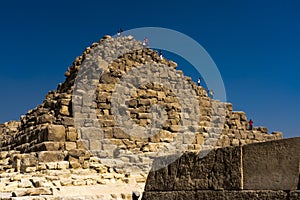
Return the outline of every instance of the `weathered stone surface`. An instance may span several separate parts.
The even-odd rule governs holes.
[[[262,143],[252,144],[243,146],[243,169],[244,189],[253,190],[263,189],[282,190],[296,190],[298,186],[299,177],[300,149],[300,137],[298,138],[293,138]]]
[[[12,197],[16,197],[29,196],[46,195],[52,195],[53,193],[52,189],[50,188],[35,188],[23,189],[20,188],[16,190],[12,193]]]
[[[192,200],[247,200],[275,200],[273,199],[280,200],[288,200],[287,197],[287,193],[283,191],[247,191],[207,191],[203,190],[203,191],[199,190],[201,191],[171,191],[161,192],[163,191],[155,192],[144,192],[143,195],[142,200],[159,200],[163,199],[174,200],[187,200],[185,199]]]
[[[228,148],[213,150],[208,155],[201,159],[198,154],[192,153],[186,153],[173,163],[168,166],[157,171],[150,171],[146,184],[145,191],[160,191],[183,190],[194,190],[225,189],[242,189],[241,168],[241,147],[228,147]]]
[[[63,125],[51,125],[49,126],[48,127],[44,133],[44,137],[45,141],[63,142],[64,142],[66,137],[65,128]]]
[[[43,151],[38,153],[38,161],[41,162],[54,162],[63,161],[65,157],[65,154],[63,152],[59,151]]]
[[[37,165],[38,161],[37,157],[33,154],[26,154],[22,156],[20,164],[20,168],[21,172],[26,172],[26,169],[29,167],[35,167]]]
[[[41,143],[38,145],[37,146],[38,151],[57,151],[62,149],[62,143],[58,142],[44,142],[42,143]]]
[[[81,157],[86,158],[90,158],[91,155],[89,151],[81,149],[73,149],[69,151],[68,154],[68,155],[73,157],[75,158],[79,158]]]

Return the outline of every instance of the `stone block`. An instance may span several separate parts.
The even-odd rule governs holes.
[[[129,135],[122,130],[122,129],[115,127],[111,130],[113,131],[113,137],[117,139],[129,139]]]
[[[84,127],[80,129],[81,133],[81,138],[87,140],[101,140],[105,137],[104,136],[102,129],[94,127]]]
[[[68,154],[68,155],[78,159],[81,157],[86,158],[84,159],[89,159],[91,155],[89,151],[81,149],[73,149],[69,151]]]
[[[61,121],[62,125],[67,126],[74,126],[74,118],[70,117],[65,117],[67,116],[63,117],[62,116]]]
[[[61,151],[41,151],[43,152],[38,152],[38,161],[41,162],[54,162],[63,161],[65,157],[64,153]]]
[[[243,146],[243,169],[244,189],[251,190],[260,190],[264,189],[268,190],[296,190],[298,186],[299,174],[300,152],[300,137],[294,138],[273,141],[262,143],[257,143]]]
[[[59,161],[61,162],[57,162],[57,169],[62,170],[68,169],[69,167],[69,162],[67,161]]]
[[[178,200],[187,200],[185,199],[194,200],[213,200],[211,199],[218,200],[263,200],[269,200],[273,199],[280,200],[286,200],[287,198],[287,194],[283,191],[216,191],[210,190],[206,191],[204,190],[200,190],[198,191],[169,191],[161,192],[163,191],[151,192],[144,192],[143,195],[142,200],[159,200],[163,199]]]
[[[46,168],[50,170],[56,170],[57,168],[57,162],[49,162],[47,163],[46,164]]]
[[[65,148],[65,150],[69,151],[68,150],[76,149],[76,146],[77,148],[76,142],[65,142],[65,146],[64,144]]]
[[[61,115],[69,116],[70,114],[69,106],[62,105],[59,112],[60,112]]]
[[[94,151],[101,150],[102,146],[102,141],[100,140],[89,140],[89,149],[90,151]]]
[[[52,115],[48,114],[44,114],[40,116],[39,115],[38,119],[37,119],[39,124],[46,123],[52,123],[55,119],[56,118]]]
[[[48,195],[53,195],[53,190],[50,188],[32,188],[26,189],[20,188],[16,190],[12,193],[12,197],[18,197],[27,196],[31,196]]]
[[[154,134],[154,135],[150,137],[150,142],[173,142],[175,135],[175,134],[165,130],[162,130],[156,134]]]
[[[25,170],[29,167],[34,167],[38,164],[38,160],[36,156],[33,154],[26,154],[22,155],[22,156],[20,164],[20,170],[21,172],[25,172],[28,170]]]
[[[74,131],[68,131],[67,134],[67,141],[75,142],[77,139],[77,133]]]
[[[242,188],[241,150],[241,147],[228,147],[226,148],[213,150],[201,159],[197,153],[186,153],[174,162],[163,168],[156,171],[150,171],[146,184],[145,191],[162,191],[185,190],[199,190],[222,189],[238,190]],[[163,157],[161,158],[155,159],[152,168],[154,169],[157,164],[161,163],[160,165],[168,161],[169,157]]]
[[[20,183],[19,181],[19,186],[17,187],[22,188],[32,188],[33,186],[33,185],[31,181],[27,179],[21,179]]]
[[[37,145],[37,147],[38,151],[57,151],[62,149],[62,144],[59,142],[44,142]]]
[[[70,161],[70,167],[74,169],[76,169],[81,168],[81,164],[77,161]]]
[[[64,142],[66,137],[65,128],[63,125],[49,125],[46,130],[45,132],[44,130],[44,140],[47,141],[60,142]]]
[[[107,152],[107,153],[109,157],[113,157],[114,155],[114,153],[117,148],[117,146],[112,144],[103,144],[103,151]]]

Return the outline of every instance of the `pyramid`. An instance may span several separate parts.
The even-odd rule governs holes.
[[[185,152],[200,152],[199,156],[204,157],[213,149],[282,139],[282,134],[278,132],[269,133],[266,127],[255,127],[249,131],[247,118],[244,112],[234,112],[230,103],[222,102],[209,98],[205,89],[195,84],[190,77],[185,76],[182,71],[176,70],[177,64],[170,60],[159,57],[157,51],[143,47],[141,42],[136,40],[131,36],[125,36],[114,38],[110,36],[106,36],[85,49],[81,56],[77,57],[65,74],[66,78],[64,82],[58,85],[56,90],[49,91],[42,103],[22,116],[19,121],[11,121],[0,125],[0,194],[4,194],[5,198],[40,196],[47,199],[54,195],[63,198],[64,194],[60,193],[70,187],[87,187],[91,187],[117,185],[133,186],[125,190],[109,188],[108,197],[103,194],[96,195],[98,199],[131,199],[131,188],[142,191],[148,174],[151,169],[158,169],[172,163]],[[156,157],[167,157],[162,164],[153,168],[152,163]],[[90,198],[87,193],[86,199]]]

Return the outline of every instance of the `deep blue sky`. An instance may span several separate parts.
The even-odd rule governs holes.
[[[267,1],[255,0],[250,1],[240,0],[148,1],[86,1],[70,0],[32,1],[12,0],[0,2],[0,62],[0,89],[1,93],[0,106],[0,122],[16,119],[40,103],[48,91],[56,88],[57,84],[64,81],[64,73],[76,56],[80,55],[83,50],[93,42],[98,40],[105,34],[115,34],[120,26],[125,30],[134,28],[151,26],[170,28],[181,32],[193,38],[205,48],[214,60],[220,70],[226,89],[228,101],[233,103],[235,110],[241,110],[246,112],[248,117],[254,120],[255,125],[263,125],[268,127],[270,131],[276,130],[283,131],[285,137],[299,136],[300,90],[299,74],[300,70],[300,3],[296,0],[285,1],[271,0]],[[185,73],[190,73],[188,67]]]

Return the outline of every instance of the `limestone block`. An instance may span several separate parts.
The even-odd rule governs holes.
[[[180,125],[171,125],[170,127],[170,131],[175,132],[179,132],[181,127]]]
[[[164,145],[163,143],[149,143],[145,145],[144,145],[141,150],[144,152],[158,152],[162,147],[163,149]]]
[[[28,170],[25,170],[29,167],[35,167],[37,165],[38,161],[37,157],[33,154],[24,154],[21,159],[20,166],[20,170],[21,172],[25,172]]]
[[[65,178],[61,178],[60,181],[61,185],[64,186],[71,186],[72,184],[72,179]]]
[[[38,154],[38,161],[41,162],[54,162],[63,161],[65,157],[64,153],[61,151],[44,151],[36,153]]]
[[[107,73],[103,73],[100,78],[100,82],[106,84],[115,84],[117,81],[116,77],[112,76],[112,74],[105,72]]]
[[[129,139],[129,135],[122,130],[122,129],[115,127],[111,130],[113,131],[113,137],[117,139]]]
[[[19,183],[18,187],[21,188],[32,188],[33,186],[32,182],[30,180],[26,179],[21,179],[21,181]]]
[[[0,151],[0,160],[5,159],[7,157],[8,153],[8,151]]]
[[[274,135],[275,139],[282,139],[282,132],[272,132],[272,135]]]
[[[61,149],[62,149],[62,144],[59,142],[44,142],[42,143],[37,145],[38,152],[39,151],[57,151]]]
[[[268,133],[268,129],[265,127],[257,127],[257,130],[263,133],[267,134]]]
[[[53,123],[53,122],[55,119],[56,118],[52,115],[46,113],[46,114],[41,115],[43,116],[39,116],[37,120],[39,121],[37,122],[41,124],[44,123]]]
[[[86,149],[84,150],[88,149],[89,145],[89,141],[87,140],[78,140],[76,141],[77,149]]]
[[[74,169],[76,169],[81,168],[81,164],[77,161],[70,161],[69,164],[70,162],[70,167]]]
[[[3,192],[8,191],[12,191],[16,190],[17,187],[18,189],[19,183],[17,182],[10,182],[8,183],[7,183],[3,190]]]
[[[49,125],[46,130],[45,132],[44,130],[44,140],[46,141],[63,142],[65,141],[66,134],[65,131],[65,127],[62,125]]]
[[[239,144],[239,140],[237,139],[232,139],[231,143],[233,147],[234,146],[238,146]]]
[[[29,196],[33,196],[46,195],[53,195],[53,191],[52,188],[32,188],[28,189],[29,191]]]
[[[62,105],[59,112],[60,112],[61,115],[68,116],[70,115],[69,106],[63,105]]]
[[[102,141],[100,140],[89,140],[89,150],[94,151],[96,151],[101,150],[102,146]]]
[[[243,146],[243,161],[244,183],[244,189],[253,190],[257,189],[284,190],[296,190],[298,186],[299,174],[300,152],[300,137],[294,138],[272,141],[264,143],[257,143]]]
[[[86,185],[86,182],[83,180],[74,180],[73,182],[72,180],[72,185],[77,186],[81,186]]]
[[[67,126],[74,126],[74,118],[70,117],[63,116],[65,117],[61,117],[61,121],[62,125]]]
[[[77,145],[76,146],[76,142],[65,142],[64,145],[65,143],[64,147],[65,145],[65,150],[69,151],[68,150],[76,149]]]
[[[228,147],[226,148],[213,150],[206,156],[201,159],[197,153],[185,153],[177,160],[166,167],[149,173],[145,189],[145,191],[190,190],[198,190],[221,189],[242,189],[241,152],[241,147]],[[166,157],[154,160],[153,166],[155,166],[157,162],[164,162],[169,158]]]
[[[67,161],[59,161],[61,162],[57,162],[57,169],[62,170],[68,169],[69,167],[69,162]]]
[[[109,144],[105,144],[101,145],[103,146],[103,151],[107,152],[107,153],[109,157],[113,157],[114,156],[114,152],[117,148],[117,145]]]
[[[84,157],[85,159],[89,159],[91,155],[89,151],[81,149],[73,149],[69,151],[68,154],[68,155],[73,157],[79,159],[79,157]]]
[[[47,163],[46,164],[46,168],[50,170],[53,170],[57,169],[57,162],[49,162]]]
[[[172,142],[175,136],[175,134],[171,132],[164,130],[162,130],[156,134],[154,134],[154,135],[150,137],[150,142],[155,142],[153,143],[162,142]]]
[[[251,200],[259,200],[263,199],[268,200],[266,199],[286,200],[287,198],[287,194],[283,191],[225,191],[215,191],[211,190],[205,191],[206,190],[192,191],[188,191],[182,190],[184,191],[168,191],[164,192],[160,191],[152,192],[144,192],[143,195],[142,200],[153,200],[170,199],[175,200],[173,199],[183,200],[187,199],[192,200],[210,200],[214,199],[219,200]]]

